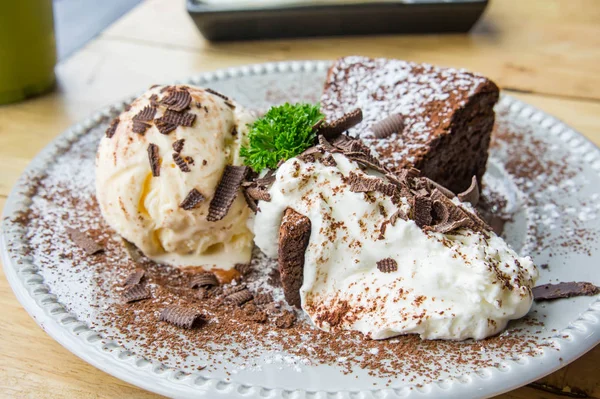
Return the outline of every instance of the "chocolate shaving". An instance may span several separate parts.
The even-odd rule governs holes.
[[[123,247],[127,253],[127,254],[131,260],[137,263],[143,261],[143,255],[137,247],[132,243],[127,240],[122,238]]]
[[[368,192],[377,191],[389,196],[393,195],[397,189],[393,184],[385,182],[383,179],[376,177],[371,177],[356,173],[350,172],[349,180],[350,184],[350,191],[359,193],[364,192]]]
[[[257,205],[257,201],[249,195],[246,189],[243,189],[242,192],[244,196],[244,200],[245,199],[248,206],[252,211],[252,212],[257,213],[258,209]]]
[[[383,174],[389,173],[380,163],[377,159],[369,153],[354,151],[352,152],[345,153],[346,157],[362,165],[373,169]]]
[[[170,110],[168,110],[159,118],[155,122],[161,121],[160,123],[166,124],[170,124],[178,126],[184,126],[189,127],[193,126],[194,122],[196,118],[196,115],[188,112],[177,112]]]
[[[217,221],[223,219],[228,212],[236,197],[242,182],[249,171],[247,166],[237,166],[227,165],[225,169],[209,207],[209,212],[207,218],[208,221]]]
[[[167,122],[163,120],[157,118],[154,122],[156,127],[162,135],[163,134],[168,134],[177,128],[178,125],[173,123]]]
[[[331,141],[331,144],[338,149],[346,152],[351,151],[351,148],[354,142],[359,141],[359,140],[352,138],[348,135],[342,134],[335,138]],[[321,136],[319,136],[319,140]],[[329,151],[332,152],[334,151]]]
[[[271,294],[269,293],[258,293],[254,298],[254,303],[257,305],[265,305],[269,303],[273,302],[273,298]]]
[[[244,289],[237,292],[231,294],[226,297],[226,302],[231,303],[239,306],[253,299],[253,295],[248,289]]]
[[[285,313],[277,318],[275,322],[275,324],[277,328],[286,329],[292,327],[296,319],[295,315],[291,312],[287,311],[285,311]]]
[[[238,263],[234,265],[234,269],[240,273],[240,275],[245,276],[246,276],[251,273],[253,269],[251,264],[249,263]]]
[[[189,210],[197,208],[206,198],[196,189],[192,188],[185,198],[180,204],[179,207],[185,210]]]
[[[371,126],[371,130],[377,139],[383,139],[388,137],[395,133],[401,133],[404,128],[404,120],[402,115],[398,114],[393,114]]]
[[[547,284],[534,287],[532,291],[535,300],[538,301],[551,300],[563,298],[568,298],[578,296],[592,296],[600,293],[600,288],[589,282],[562,282],[555,284]]]
[[[377,265],[377,269],[382,272],[385,273],[389,273],[394,272],[398,270],[398,265],[396,261],[394,259],[390,258],[384,258],[376,263]]]
[[[107,138],[112,138],[114,135],[118,126],[120,120],[117,116],[117,118],[113,119],[106,131],[105,133]]]
[[[175,163],[180,169],[181,171],[186,173],[191,171],[186,161],[178,152],[174,152],[172,155],[173,159]]]
[[[72,241],[88,255],[93,255],[100,252],[104,250],[102,246],[97,243],[86,234],[76,229],[69,227],[64,228]]]
[[[362,110],[358,108],[346,114],[330,123],[325,123],[321,125],[318,129],[317,134],[322,135],[328,139],[332,139],[340,135],[344,132],[361,122],[363,118]]]
[[[332,153],[338,153],[342,152],[341,150],[333,146],[325,137],[320,135],[319,137],[318,135],[318,141],[321,148],[325,151]]]
[[[417,225],[422,228],[426,226],[430,226],[432,221],[431,210],[432,212],[432,201],[429,197],[422,195],[417,195],[412,198],[413,212],[413,219]]]
[[[136,285],[140,283],[145,274],[145,270],[140,268],[137,268],[134,272],[130,273],[126,279],[124,280],[124,284],[125,286],[129,286]]]
[[[150,106],[145,106],[140,112],[133,117],[134,122],[135,121],[141,121],[146,122],[151,121],[153,120],[157,110],[156,107]]]
[[[450,190],[438,183],[426,177],[420,178],[429,185],[429,191],[432,191],[433,189],[437,189],[443,194],[447,197],[451,199],[455,197],[456,195]]]
[[[178,153],[180,153],[183,149],[185,143],[185,139],[180,139],[176,141],[175,141],[172,146],[174,151]]]
[[[291,305],[300,308],[301,306],[301,300],[299,292],[303,281],[303,274],[305,258],[305,254],[309,243],[311,232],[311,222],[309,218],[297,212],[291,208],[286,208],[280,226],[278,244],[278,263],[280,275],[280,280],[284,290],[284,295],[287,302]]]
[[[244,284],[238,284],[234,285],[230,285],[225,288],[223,292],[225,296],[228,296],[233,294],[247,289],[247,286]]]
[[[438,189],[434,189],[431,194],[431,198],[434,202],[439,201],[442,205],[435,205],[438,207],[436,212],[441,212],[440,206],[445,207],[448,214],[447,221],[433,226],[434,231],[442,233],[446,233],[459,228],[464,227],[470,228],[476,231],[491,230],[478,216],[464,210],[452,202],[448,197],[441,193]]]
[[[146,299],[151,298],[151,294],[150,290],[146,287],[138,284],[136,284],[125,290],[122,295],[123,300],[127,303],[133,302]]]
[[[471,183],[468,189],[463,192],[458,194],[459,200],[463,202],[469,202],[472,206],[476,206],[478,204],[480,196],[480,192],[476,176],[473,176]]]
[[[190,288],[197,288],[211,286],[218,286],[219,282],[215,274],[211,272],[203,272],[198,274],[193,277],[190,283]]]
[[[146,131],[150,126],[149,124],[138,120],[133,120],[133,124],[132,131],[139,134],[144,135]]]
[[[271,200],[271,196],[266,188],[256,185],[258,186],[251,186],[246,188],[245,190],[248,195],[253,199],[256,200],[260,200],[268,202]]]
[[[314,159],[314,155],[318,153],[321,153],[325,150],[321,147],[317,146],[312,146],[314,147],[310,147],[297,156],[297,158],[304,162],[314,162],[315,158]]]
[[[158,107],[159,105],[158,96],[156,94],[152,94],[149,98],[150,104],[154,107]]]
[[[159,319],[166,322],[182,328],[190,329],[196,325],[203,320],[202,315],[199,311],[192,309],[176,305],[172,305],[164,309],[161,313]]]
[[[329,154],[325,156],[320,158],[321,163],[326,166],[332,167],[336,167],[337,165],[337,163],[331,154]]]
[[[148,153],[149,161],[152,173],[153,176],[156,177],[160,176],[160,165],[159,148],[156,144],[150,143],[148,147]]]
[[[205,91],[209,93],[219,97],[227,101],[231,100],[226,96],[212,89],[208,88],[206,88]]]
[[[434,200],[432,205],[433,219],[432,224],[443,224],[448,222],[450,215],[450,213],[446,205],[442,201]]]
[[[395,213],[390,217],[390,224],[394,227],[396,222],[399,218],[406,221],[407,219],[408,221],[408,217],[405,212],[400,209],[397,209]]]
[[[167,106],[168,109],[177,112],[181,112],[188,108],[192,100],[192,97],[187,89],[180,90],[175,90],[170,92],[167,96],[162,99],[161,103]]]

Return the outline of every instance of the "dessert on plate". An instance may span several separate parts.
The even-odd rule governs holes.
[[[237,101],[213,90],[184,85],[152,87],[114,120],[78,137],[32,185],[33,201],[20,223],[27,223],[27,253],[66,310],[99,334],[108,349],[113,343],[149,360],[189,372],[206,369],[198,379],[255,371],[273,363],[296,368],[313,364],[307,375],[320,375],[320,364],[335,365],[335,369],[390,388],[397,380],[412,384],[465,374],[522,356],[533,356],[550,347],[555,319],[544,325],[543,307],[530,311],[531,302],[598,293],[596,285],[580,282],[534,286],[538,272],[530,258],[516,253],[486,223],[488,215],[516,215],[505,234],[517,252],[534,254],[539,262],[546,261],[540,251],[552,246],[552,252],[565,250],[564,241],[546,239],[539,210],[552,203],[566,212],[561,193],[573,192],[571,164],[536,155],[548,153],[549,142],[536,142],[537,135],[512,125],[514,114],[499,112],[492,159],[483,178],[497,90],[489,80],[467,72],[389,60],[348,57],[335,62],[327,75],[321,104],[279,104],[257,119]],[[318,100],[321,93],[284,79],[273,96],[270,89],[239,88],[255,105],[274,104],[273,98]],[[559,214],[564,238],[578,230],[583,221],[566,214]],[[512,195],[520,195],[537,205],[515,203]],[[540,234],[523,230],[540,225]],[[255,372],[250,378],[258,384],[262,376]],[[311,79],[326,79],[317,73]]]
[[[303,310],[315,326],[326,331],[355,330],[374,340],[405,334],[418,334],[425,339],[482,339],[502,331],[509,320],[523,317],[531,307],[537,271],[530,258],[518,256],[474,211],[480,194],[479,186],[485,167],[498,90],[490,80],[465,72],[391,60],[350,57],[337,61],[329,71],[324,90],[322,108],[309,104],[285,105],[274,107],[258,120],[233,100],[212,90],[186,86],[156,86],[132,103],[111,125],[98,147],[96,193],[103,216],[115,231],[156,262],[214,272],[240,267],[249,262],[253,236],[257,247],[270,258],[277,258],[282,287],[287,303]],[[213,286],[218,280],[200,272],[195,287]],[[245,289],[236,294],[241,306],[254,295]]]

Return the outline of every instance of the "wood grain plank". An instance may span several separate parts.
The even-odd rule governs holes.
[[[541,93],[580,98],[600,99],[600,74],[596,73],[600,60],[600,8],[595,0],[532,0],[525,2],[518,0],[493,1],[482,19],[470,34],[351,37],[220,43],[210,43],[201,36],[184,8],[168,0],[152,0],[137,8],[107,29],[102,37],[175,47],[194,52],[210,50],[251,55],[262,60],[317,59],[330,59],[356,53],[371,56],[383,56],[464,68],[480,72],[493,79],[502,86]]]

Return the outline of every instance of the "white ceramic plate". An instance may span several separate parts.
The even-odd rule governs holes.
[[[531,353],[502,358],[501,353],[494,367],[466,369],[452,366],[445,376],[434,381],[416,378],[411,382],[393,381],[387,386],[378,383],[377,378],[358,371],[359,378],[344,376],[335,365],[321,366],[295,365],[291,368],[267,362],[259,369],[242,371],[229,377],[220,372],[185,372],[165,365],[152,358],[141,358],[135,354],[136,342],[127,342],[127,350],[114,342],[104,342],[101,336],[87,325],[85,311],[94,299],[81,294],[86,288],[76,277],[65,283],[53,277],[55,272],[41,265],[23,248],[36,243],[27,241],[36,232],[10,220],[19,212],[35,204],[37,194],[30,190],[33,181],[44,173],[55,179],[75,179],[88,176],[86,189],[93,190],[93,148],[105,129],[108,118],[119,113],[133,97],[103,110],[65,132],[35,158],[11,194],[5,206],[2,234],[2,259],[7,277],[19,301],[45,331],[73,353],[100,369],[130,383],[154,392],[173,397],[246,398],[400,398],[425,396],[455,398],[492,396],[518,387],[552,372],[577,358],[600,342],[600,299],[596,297],[581,297],[534,305],[531,313],[534,320],[543,321],[544,325],[512,324],[534,335],[545,347]],[[510,197],[509,205],[514,211],[513,221],[505,229],[505,237],[518,251],[532,255],[538,265],[549,264],[549,269],[542,269],[539,283],[579,280],[600,284],[597,268],[600,258],[596,233],[600,231],[598,204],[600,185],[600,151],[583,137],[554,118],[504,94],[497,108],[499,129],[510,128],[512,139],[500,139],[492,151],[485,181]],[[185,83],[211,87],[232,96],[244,105],[261,109],[286,101],[317,101],[329,62],[308,61],[248,66],[202,74]],[[92,149],[77,169],[60,167],[62,157],[73,146],[83,141]],[[529,169],[528,177],[520,172]]]

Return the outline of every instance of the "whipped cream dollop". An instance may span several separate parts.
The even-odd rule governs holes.
[[[271,202],[260,201],[254,225],[255,243],[268,256],[277,257],[279,228],[285,209],[289,207],[311,220],[311,234],[305,257],[303,283],[300,291],[302,307],[317,327],[326,331],[356,330],[373,339],[382,339],[401,334],[418,334],[425,339],[463,340],[468,338],[481,339],[497,333],[505,328],[509,320],[523,317],[530,309],[532,302],[532,288],[539,273],[529,257],[519,257],[503,240],[491,231],[478,232],[464,228],[445,234],[423,230],[412,220],[397,219],[394,225],[385,222],[400,207],[408,216],[412,205],[404,198],[396,205],[390,197],[378,192],[361,193],[349,191],[349,173],[364,174],[358,164],[341,154],[332,154],[336,165],[320,163],[318,154],[316,162],[304,162],[297,158],[290,159],[278,169],[275,182],[270,188]],[[378,262],[391,258],[397,265],[397,270],[385,272],[378,268]],[[472,213],[471,208],[454,199],[455,204]]]
[[[96,195],[104,218],[117,233],[134,244],[146,255],[156,261],[178,266],[201,266],[208,268],[230,269],[237,263],[244,263],[250,261],[253,235],[246,223],[250,212],[242,196],[238,195],[224,218],[217,221],[207,221],[209,205],[227,165],[241,165],[239,150],[255,117],[240,105],[213,92],[190,86],[159,86],[151,89],[133,102],[128,110],[122,113],[111,137],[103,137],[99,145],[96,162]],[[193,123],[181,121],[171,131],[160,133],[157,120],[168,111],[163,103],[170,93],[184,90],[190,94],[191,100],[183,113],[195,115]],[[150,144],[157,146],[159,176],[153,175],[149,154]],[[204,198],[184,209],[182,203],[194,188]],[[136,116],[149,126],[141,133],[134,131],[134,120]],[[139,113],[148,107],[157,109],[150,119]]]

